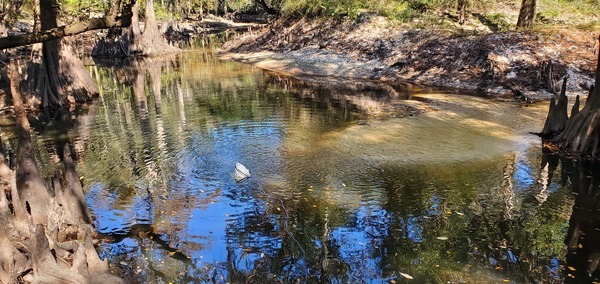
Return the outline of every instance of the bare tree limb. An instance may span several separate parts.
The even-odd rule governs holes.
[[[120,0],[112,0],[110,9],[106,16],[102,18],[92,18],[82,22],[33,33],[21,35],[11,36],[0,38],[0,50],[10,48],[48,41],[69,36],[74,35],[93,30],[110,28],[115,27],[126,27],[131,25],[132,10],[131,9],[136,0],[130,0],[124,5],[120,16],[116,16],[118,9],[112,6],[115,5],[119,5]]]

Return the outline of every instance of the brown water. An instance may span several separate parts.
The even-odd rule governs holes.
[[[78,172],[83,176],[88,202],[104,241],[98,246],[102,256],[108,259],[112,270],[131,282],[152,283],[397,283],[501,283],[589,281],[588,262],[598,251],[598,201],[598,167],[542,155],[538,138],[528,132],[541,130],[547,104],[528,106],[454,94],[414,93],[396,86],[322,79],[295,80],[236,63],[218,61],[209,50],[181,54],[161,61],[137,62],[126,67],[94,67],[92,71],[103,91],[99,102],[74,116],[63,117],[51,123],[32,123],[38,131],[41,160],[54,161],[53,144],[74,142],[79,158]],[[386,120],[371,118],[388,105],[402,102],[417,108],[427,105],[436,111]],[[247,166],[253,177],[237,184],[231,177],[236,161]]]

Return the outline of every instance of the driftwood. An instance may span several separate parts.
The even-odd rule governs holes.
[[[4,154],[0,148],[0,204],[0,283],[122,283],[122,279],[110,274],[107,262],[100,259],[92,243],[93,228],[91,218],[76,171],[74,162],[71,158],[69,144],[65,145],[63,156],[64,168],[60,169],[53,182],[53,189],[48,187],[42,176],[36,163],[32,146],[29,123],[16,85],[19,78],[16,65],[11,62],[8,72],[16,118],[18,146],[17,150],[16,169],[11,169],[7,163]]]
[[[579,111],[579,96],[571,110],[571,116],[567,117],[568,100],[565,95],[566,83],[566,78],[563,82],[563,86],[557,102],[552,100],[544,128],[540,134],[544,140],[545,145],[559,150],[561,152],[573,155],[584,156],[600,159],[600,87],[597,87],[600,82],[600,51],[595,78],[595,83],[596,87],[591,87],[584,107]]]

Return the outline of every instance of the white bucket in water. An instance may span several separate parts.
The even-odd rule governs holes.
[[[251,175],[249,171],[245,166],[240,163],[236,163],[232,176],[236,182],[240,182],[252,176]]]

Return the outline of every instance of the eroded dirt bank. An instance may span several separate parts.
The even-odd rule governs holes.
[[[404,28],[377,16],[363,16],[361,20],[352,22],[320,19],[292,19],[280,20],[262,29],[248,32],[224,45],[220,57],[257,65],[262,68],[296,75],[300,74],[408,82],[425,86],[496,96],[511,97],[528,101],[548,98],[558,91],[560,79],[569,75],[568,92],[581,93],[589,89],[593,76],[597,33],[577,30],[527,31],[495,33],[461,36],[442,31]]]

